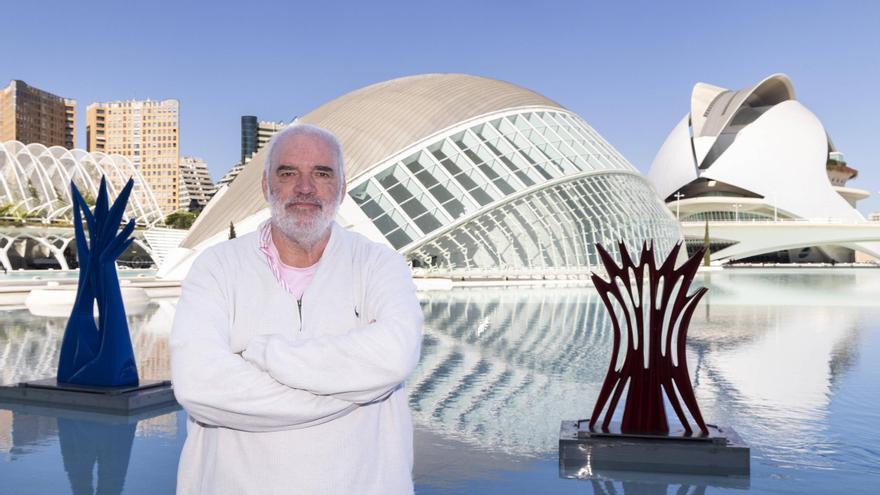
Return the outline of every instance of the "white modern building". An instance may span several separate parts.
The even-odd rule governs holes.
[[[195,157],[182,156],[180,159],[179,172],[179,201],[180,209],[190,209],[191,205],[201,208],[205,206],[216,190],[215,186],[210,177],[207,166],[201,158]]]
[[[712,247],[712,259],[723,262],[743,259],[775,261],[853,261],[856,251],[872,258],[880,254],[880,225],[869,223],[855,208],[855,202],[868,196],[869,192],[847,186],[846,182],[857,175],[857,171],[847,166],[819,119],[796,99],[793,86],[787,75],[775,74],[749,87],[735,91],[703,83],[696,84],[692,92],[690,110],[671,132],[655,157],[648,177],[680,222],[691,247],[702,244],[707,223]]]
[[[129,199],[124,219],[134,219],[139,227],[148,228],[161,221],[163,216],[155,197],[139,171],[128,159],[122,156],[53,146],[48,148],[38,143],[25,145],[17,141],[0,142],[0,267],[5,270],[33,268],[71,268],[75,263],[75,242],[73,244],[71,182],[75,184],[89,203],[97,197],[102,176],[106,177],[109,196],[114,199],[130,177],[135,184]],[[131,249],[120,258],[124,262],[151,264],[149,246],[143,241],[140,228],[135,235],[135,241]]]
[[[348,190],[337,219],[340,224],[399,250],[416,269],[450,277],[586,277],[591,270],[601,270],[594,244],[602,243],[615,253],[620,239],[635,251],[645,242],[653,242],[660,252],[668,251],[681,237],[677,222],[642,175],[580,117],[544,96],[506,82],[462,74],[430,74],[385,81],[341,96],[297,120],[332,130],[339,138],[343,147]],[[266,158],[264,149],[246,164],[237,179],[213,198],[178,250],[161,268],[160,275],[181,278],[199,250],[226,239],[231,221],[239,235],[253,230],[270,215],[259,186]]]
[[[240,162],[239,162],[232,166],[228,172],[221,177],[216,184],[215,193],[229,186],[243,169],[245,164]]]

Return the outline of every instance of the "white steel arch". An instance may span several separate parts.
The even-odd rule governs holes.
[[[101,176],[106,176],[109,196],[114,199],[129,178],[133,178],[135,183],[126,211],[125,218],[133,218],[140,226],[152,226],[161,221],[163,215],[153,194],[137,169],[124,156],[99,153],[90,153],[79,149],[67,150],[61,147],[48,148],[38,143],[25,145],[17,141],[0,142],[0,206],[6,206],[7,215],[36,216],[45,223],[57,221],[72,222],[70,182],[75,183],[83,194],[93,199],[98,196]]]

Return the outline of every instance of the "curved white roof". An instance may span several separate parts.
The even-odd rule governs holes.
[[[774,74],[753,85],[737,91],[733,91],[703,83],[697,83],[692,93],[691,104],[691,114],[693,133],[694,137],[718,136],[731,121],[739,109],[748,104],[758,102],[762,105],[775,105],[783,101],[796,99],[793,86],[789,78],[783,74]]]
[[[532,106],[562,107],[554,101],[524,88],[499,80],[464,74],[427,74],[405,77],[383,82],[350,92],[323,105],[298,120],[331,130],[339,139],[345,152],[346,174],[349,181],[368,171],[386,157],[443,129],[478,116],[502,110]]]
[[[539,94],[507,82],[465,74],[427,74],[400,78],[371,85],[351,92],[324,104],[296,121],[327,128],[338,137],[344,151],[346,179],[350,182],[405,148],[447,128],[479,116],[510,109],[533,107],[563,108],[557,103]],[[182,247],[191,248],[227,227],[230,221],[237,222],[267,207],[259,187],[267,148],[263,148],[244,168],[226,191],[210,203],[192,228]],[[224,215],[208,214],[214,210],[223,211]]]
[[[661,197],[669,199],[677,191],[698,180],[725,184],[754,193],[763,203],[801,219],[831,219],[859,223],[865,219],[831,184],[826,168],[829,152],[835,149],[819,119],[797,100],[790,80],[784,75],[776,74],[742,90],[732,91],[700,83],[693,90],[691,111],[670,133],[655,157],[648,175]],[[752,106],[755,118],[733,120],[737,111]],[[863,243],[855,248],[868,252],[875,249]],[[706,200],[706,208],[715,203]]]

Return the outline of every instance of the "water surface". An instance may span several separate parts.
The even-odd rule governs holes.
[[[752,475],[748,480],[608,473],[587,481],[560,478],[556,451],[560,420],[588,418],[608,364],[611,341],[609,322],[595,292],[590,288],[463,289],[425,294],[422,299],[426,327],[420,364],[408,384],[416,431],[416,493],[721,493],[746,490],[757,493],[872,493],[880,478],[880,337],[880,269],[781,270],[734,270],[697,276],[710,290],[696,312],[691,325],[688,362],[697,398],[708,422],[732,426],[752,448]],[[99,493],[172,493],[177,460],[184,437],[184,413],[164,411],[125,422],[113,417],[0,405],[0,493],[92,493],[93,486],[101,486]],[[0,382],[11,383],[53,375],[65,318],[44,312],[17,309],[0,312]],[[142,378],[168,378],[167,338],[177,301],[162,298],[128,316]]]

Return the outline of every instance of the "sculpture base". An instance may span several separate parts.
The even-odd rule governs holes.
[[[563,421],[560,429],[559,450],[560,473],[580,472],[589,473],[595,470],[659,472],[664,473],[681,473],[711,476],[748,476],[750,472],[750,449],[731,428],[710,426],[708,436],[686,435],[682,432],[672,432],[668,435],[638,434],[620,434],[619,425],[613,423],[607,432],[590,432],[587,420],[576,421]]]
[[[143,380],[136,386],[112,387],[97,387],[62,383],[58,383],[54,378],[27,382],[23,382],[13,386],[0,386],[0,401],[3,401],[117,414],[129,415],[149,409],[162,407],[176,404],[171,381]]]

